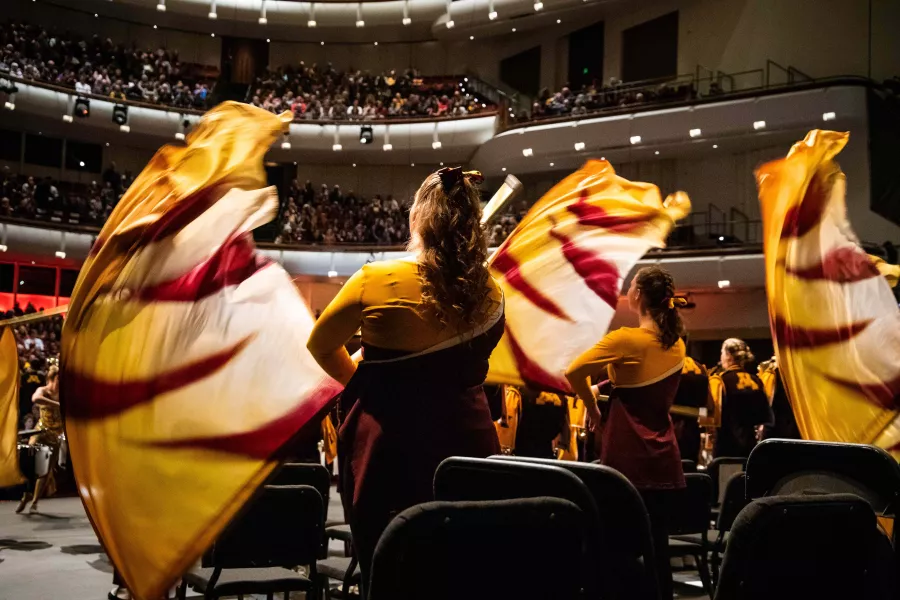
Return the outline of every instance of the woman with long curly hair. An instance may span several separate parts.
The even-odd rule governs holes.
[[[456,168],[445,168],[428,176],[417,192],[410,212],[411,258],[367,264],[350,278],[319,318],[307,345],[325,372],[347,386],[340,401],[349,411],[339,433],[339,453],[343,501],[359,562],[366,583],[376,542],[392,517],[410,506],[431,500],[433,475],[440,461],[451,456],[485,457],[501,451],[482,386],[487,373],[489,356],[501,337],[504,325],[502,292],[486,268],[487,246],[480,222],[479,174]],[[361,328],[363,359],[356,365],[343,345]]]
[[[611,332],[572,363],[565,374],[574,390],[585,402],[592,425],[598,428],[602,419],[589,379],[609,379],[611,385],[609,413],[601,432],[601,462],[622,472],[641,493],[649,515],[655,550],[661,598],[668,600],[673,597],[672,578],[668,550],[668,521],[679,491],[686,487],[674,426],[669,414],[681,379],[685,355],[682,322],[677,310],[685,301],[675,296],[675,282],[668,272],[658,267],[640,269],[633,279],[627,295],[629,308],[639,316],[639,328],[619,328]]]

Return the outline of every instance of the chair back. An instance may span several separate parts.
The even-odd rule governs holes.
[[[697,472],[697,465],[695,461],[687,459],[682,459],[681,461],[683,473],[692,473]]]
[[[658,590],[653,545],[648,514],[640,495],[628,479],[615,469],[601,464],[524,457],[504,456],[490,457],[502,461],[534,463],[565,469],[578,477],[590,492],[597,507],[600,519],[600,535],[597,546],[601,561],[597,563],[604,599],[658,599]]]
[[[304,485],[314,487],[322,497],[327,509],[327,505],[330,494],[331,484],[331,475],[325,467],[317,463],[283,463],[276,469],[267,482],[268,485],[289,486]]]
[[[568,549],[570,570],[574,564],[581,574],[581,582],[588,597],[594,597],[601,584],[599,570],[595,567],[601,560],[599,545],[601,537],[600,519],[597,506],[592,495],[580,478],[571,472],[561,467],[522,461],[452,457],[443,461],[436,470],[434,482],[435,499],[441,501],[473,501],[518,499],[550,496],[567,500],[576,505],[585,516],[585,547]],[[578,552],[577,559],[573,559],[573,552]]]
[[[713,487],[712,480],[706,473],[685,473],[686,487],[681,494],[674,496],[669,525],[669,535],[682,535],[700,533],[705,535],[709,528],[711,517],[711,504],[713,496]]]
[[[746,497],[746,472],[739,472],[732,476],[726,485],[722,502],[720,508],[716,523],[716,528],[721,536],[733,526],[734,521],[749,501]]]
[[[706,471],[712,479],[713,485],[713,500],[715,506],[719,506],[723,500],[727,482],[737,473],[745,471],[747,462],[747,458],[743,457],[717,457],[711,461],[707,467]]]
[[[900,502],[900,466],[887,452],[880,448],[868,445],[798,440],[770,439],[762,442],[753,449],[747,464],[747,496],[752,499],[773,495],[787,495],[811,491],[819,493],[852,493],[864,498],[878,514],[896,516]]]
[[[204,556],[203,567],[229,568],[286,567],[314,564],[318,557],[323,532],[322,509],[322,497],[316,489],[310,486],[273,486],[265,485],[248,505],[228,526]]]
[[[459,600],[574,600],[583,598],[579,577],[571,577],[573,550],[584,546],[587,533],[584,513],[572,502],[552,496],[520,499],[487,501],[432,502],[408,508],[391,522],[381,537],[375,550],[369,583],[368,600]]]
[[[715,596],[715,600],[795,600],[799,598],[815,598],[819,600],[836,600],[848,598],[864,598],[871,600],[894,599],[897,586],[897,569],[889,539],[878,530],[875,514],[867,501],[851,494],[808,496],[775,496],[755,500],[742,510],[731,531]]]

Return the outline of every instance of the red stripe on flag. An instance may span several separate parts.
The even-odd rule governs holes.
[[[540,309],[561,319],[572,322],[572,320],[558,305],[522,277],[520,264],[508,253],[508,248],[506,246],[499,248],[490,265],[502,273],[511,287],[523,294],[527,299]]]
[[[823,280],[841,283],[851,283],[879,277],[880,275],[877,269],[870,261],[867,255],[856,248],[846,246],[831,250],[822,258],[821,262],[813,266],[800,269],[785,268],[787,273],[798,278],[808,280]]]
[[[885,409],[889,410],[893,410],[900,406],[900,375],[889,381],[885,381],[876,383],[863,384],[855,380],[851,381],[824,374],[825,378],[835,384],[855,392],[861,392],[870,400]]]
[[[578,200],[566,208],[577,217],[579,223],[586,226],[603,228],[620,233],[630,232],[638,228],[652,217],[644,214],[634,214],[623,216],[612,215],[603,208],[588,202],[589,192],[586,187],[581,193]]]
[[[578,246],[568,237],[554,228],[550,228],[550,235],[561,243],[564,256],[593,292],[615,310],[618,300],[618,289],[619,273],[617,267],[594,253],[583,249]]]
[[[814,176],[811,180],[800,204],[791,207],[786,213],[781,238],[800,237],[809,232],[821,222],[827,203],[829,190],[824,187],[825,183],[820,176]]]
[[[571,394],[572,391],[568,383],[564,378],[552,375],[528,356],[517,341],[510,328],[506,325],[505,332],[508,340],[521,377],[530,388],[566,394]]]
[[[326,380],[316,388],[308,398],[300,401],[289,413],[252,430],[228,435],[148,442],[144,445],[163,448],[180,449],[188,448],[221,451],[262,460],[270,457],[328,404],[344,388],[332,380]]]
[[[249,344],[256,335],[250,335],[231,347],[171,371],[157,375],[151,378],[117,382],[104,381],[70,368],[62,370],[64,389],[67,393],[63,400],[67,418],[86,419],[101,419],[117,415],[132,408],[149,403],[158,396],[187,386],[211,375],[223,367]]]
[[[859,334],[870,324],[871,320],[853,323],[833,328],[809,328],[793,326],[785,322],[782,317],[776,315],[773,325],[778,343],[794,349],[814,348],[826,345],[844,342],[849,340]]]
[[[195,302],[216,293],[227,286],[240,284],[253,275],[273,263],[263,255],[256,253],[249,234],[244,234],[227,242],[211,257],[187,273],[175,279],[137,290],[136,294],[138,299],[146,301]]]

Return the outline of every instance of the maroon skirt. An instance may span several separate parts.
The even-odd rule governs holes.
[[[451,456],[486,457],[501,451],[482,385],[487,373],[489,356],[503,334],[503,318],[486,332],[469,341],[432,353],[393,362],[369,362],[397,358],[404,354],[364,345],[364,359],[342,395],[341,403],[350,409],[341,427],[338,437],[343,506],[351,528],[353,541],[365,583],[378,539],[394,515],[414,505],[433,500],[433,477],[439,463]]]

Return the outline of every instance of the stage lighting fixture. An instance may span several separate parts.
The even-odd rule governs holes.
[[[373,141],[373,128],[367,125],[361,127],[360,131],[359,140],[361,144],[371,144]]]
[[[85,118],[90,115],[90,105],[89,100],[85,98],[80,97],[75,100],[72,113],[74,117]]]
[[[116,104],[113,109],[112,117],[112,121],[118,125],[121,126],[126,124],[128,120],[128,110],[127,106],[120,104]]]

